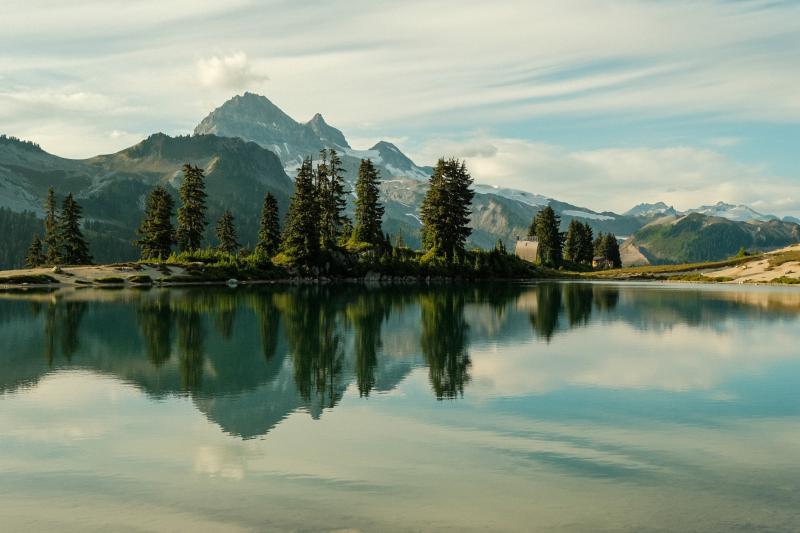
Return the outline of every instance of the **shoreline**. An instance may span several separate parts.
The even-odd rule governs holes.
[[[0,271],[0,290],[71,289],[136,289],[202,287],[281,285],[341,285],[356,284],[379,285],[420,285],[510,283],[571,282],[680,284],[693,285],[740,285],[786,287],[800,284],[794,281],[748,280],[721,279],[707,276],[699,270],[681,270],[694,274],[622,273],[616,275],[599,272],[585,273],[565,273],[559,276],[556,270],[551,275],[539,277],[498,278],[428,277],[373,275],[358,277],[285,277],[270,279],[238,279],[234,277],[223,279],[189,280],[186,268],[179,265],[167,265],[178,279],[171,280],[172,275],[146,280],[141,278],[150,274],[131,274],[131,268],[114,265],[86,265],[88,266],[60,267],[60,273],[54,273],[51,268],[21,269]],[[12,283],[6,282],[9,278],[14,279]],[[80,270],[80,277],[74,270]],[[111,273],[118,275],[114,276],[104,275]]]

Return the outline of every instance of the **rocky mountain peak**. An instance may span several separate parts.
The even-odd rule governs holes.
[[[350,148],[350,146],[342,132],[336,128],[328,124],[320,113],[316,113],[309,122],[305,123],[324,144],[332,144],[340,148]]]

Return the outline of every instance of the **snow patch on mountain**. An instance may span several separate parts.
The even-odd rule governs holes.
[[[534,207],[543,207],[549,204],[551,199],[541,195],[515,189],[503,188],[497,186],[482,184],[476,184],[474,187],[476,193],[485,194],[491,194],[515,201]]]
[[[710,216],[723,218],[734,221],[745,222],[753,220],[762,221],[776,220],[779,218],[772,215],[767,215],[760,213],[745,205],[735,205],[722,202],[716,204],[703,206],[693,209],[688,210],[689,213],[698,213]]]
[[[596,213],[592,213],[584,211],[572,210],[564,210],[560,214],[578,218],[582,218],[592,220],[607,221],[611,220],[615,220],[615,217]]]

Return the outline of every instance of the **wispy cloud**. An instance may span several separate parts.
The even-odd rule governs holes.
[[[126,147],[128,136],[109,137],[109,131],[187,133],[208,111],[242,89],[263,91],[291,115],[304,121],[320,110],[331,123],[357,138],[407,137],[412,148],[461,135],[461,153],[473,159],[477,172],[493,180],[547,194],[573,194],[564,199],[610,208],[650,193],[680,203],[690,192],[772,202],[772,191],[787,184],[796,187],[799,175],[778,179],[756,164],[737,165],[738,138],[746,135],[748,148],[773,141],[741,132],[749,124],[800,124],[800,3],[708,0],[691,2],[561,0],[480,2],[410,0],[402,3],[339,1],[311,4],[301,2],[236,0],[224,3],[199,1],[111,3],[94,0],[65,3],[7,0],[0,22],[0,115],[3,132],[32,138],[60,155],[83,156]],[[624,120],[638,121],[637,128],[656,133],[663,122],[678,117],[686,123],[677,140],[630,143],[637,133],[583,130],[582,121],[593,120],[593,126]],[[594,173],[620,185],[618,198],[589,198],[583,176]],[[558,141],[540,133],[544,126],[560,120]],[[698,124],[743,125],[706,134]],[[790,161],[792,146],[770,151],[771,156]],[[479,129],[488,133],[465,141],[463,132]],[[563,183],[550,183],[548,176],[558,176]],[[644,168],[650,177],[633,176]],[[649,169],[658,160],[658,172]]]

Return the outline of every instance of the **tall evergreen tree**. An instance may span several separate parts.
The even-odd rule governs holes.
[[[384,213],[384,208],[380,202],[380,194],[378,186],[380,180],[378,171],[370,159],[362,159],[359,168],[358,178],[356,184],[355,217],[355,225],[353,235],[353,239],[358,242],[364,242],[377,246],[380,242],[382,234],[382,217]]]
[[[564,245],[564,259],[575,263],[580,262],[580,255],[581,237],[584,229],[582,224],[573,218],[569,225]]]
[[[606,257],[612,264],[616,268],[620,268],[622,265],[619,245],[616,236],[612,233],[608,233],[606,237],[607,242],[605,246],[606,253]]]
[[[605,258],[606,254],[606,248],[605,250],[606,242],[605,235],[600,231],[597,236],[593,241],[593,251],[594,257],[598,257]]]
[[[204,232],[207,224],[205,216],[206,210],[206,199],[204,170],[186,163],[183,168],[184,178],[179,191],[182,204],[178,211],[178,227],[176,233],[177,242],[181,251],[191,251],[200,249],[202,245]]]
[[[56,211],[56,201],[54,189],[49,187],[45,203],[44,236],[44,243],[46,250],[46,262],[49,264],[56,264],[59,260],[59,251],[61,246],[58,240],[58,217]]]
[[[217,250],[231,254],[236,254],[240,248],[240,244],[238,243],[233,214],[229,210],[225,210],[222,216],[217,223],[215,232],[218,242]]]
[[[42,249],[42,242],[38,234],[35,234],[27,253],[25,263],[28,268],[34,268],[43,264],[45,260]]]
[[[278,203],[273,193],[267,192],[265,196],[262,210],[258,235],[258,241],[255,250],[257,255],[268,257],[272,257],[277,253],[280,246],[280,227]]]
[[[309,266],[315,263],[318,258],[320,243],[320,231],[316,190],[314,182],[314,173],[311,160],[307,158],[302,163],[295,181],[295,190],[290,203],[281,246],[281,251],[289,257],[294,263],[304,266]]]
[[[92,259],[88,249],[88,245],[84,237],[80,228],[80,224],[82,209],[74,199],[71,192],[64,199],[60,216],[58,222],[58,240],[61,246],[59,254],[60,260],[66,264],[72,264],[76,265],[85,264],[90,264]]]
[[[594,256],[593,233],[591,226],[586,222],[582,224],[582,230],[580,233],[578,258],[578,262],[591,265]]]
[[[534,236],[538,239],[538,255],[541,263],[554,267],[560,266],[562,262],[563,252],[564,234],[559,231],[560,227],[560,218],[549,205],[537,213],[529,229],[529,235]]]
[[[341,160],[336,151],[332,149],[321,151],[321,161],[317,169],[317,191],[320,219],[320,234],[322,247],[330,250],[336,246],[338,238],[347,219],[344,213],[346,205],[346,196],[347,192],[344,183],[344,171],[341,165]]]
[[[170,255],[172,246],[175,242],[175,233],[172,222],[172,217],[174,209],[174,200],[165,187],[158,185],[151,191],[146,200],[144,217],[137,232],[142,237],[134,243],[140,247],[140,254],[142,259],[152,259],[161,260],[165,259]]]
[[[463,255],[466,240],[472,232],[469,226],[472,200],[474,196],[472,185],[473,181],[464,163],[456,159],[439,159],[429,182],[429,187],[420,209],[421,219],[423,224],[422,233],[423,247],[451,263],[456,256]]]

